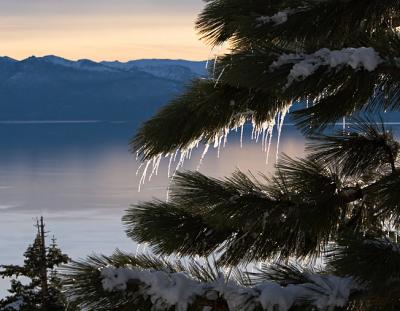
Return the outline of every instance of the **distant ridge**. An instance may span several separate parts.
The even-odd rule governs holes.
[[[139,60],[134,60],[126,62],[122,62],[116,61],[113,62],[103,61],[101,63],[114,68],[119,67],[123,67],[127,68],[131,67],[135,67],[143,69],[154,67],[176,66],[180,66],[188,68],[194,73],[201,75],[206,75],[207,71],[205,67],[207,62],[201,61],[191,61],[179,59],[178,60],[164,59],[137,59]]]
[[[184,87],[192,79],[207,75],[206,62],[196,61],[157,59],[144,59],[125,62],[111,61],[96,62],[88,59],[74,61],[53,55],[39,57],[32,56],[19,61],[6,56],[0,58],[0,120],[113,120],[142,121],[151,115],[161,106],[183,91]]]
[[[0,57],[0,60],[14,63],[19,62],[44,61],[51,64],[74,68],[79,69],[83,69],[97,71],[110,71],[114,70],[127,71],[134,69],[140,69],[146,72],[148,71],[156,73],[155,68],[164,69],[168,67],[175,68],[180,67],[188,69],[193,73],[200,76],[207,74],[206,63],[205,61],[192,61],[180,59],[140,59],[123,62],[117,60],[113,61],[101,61],[97,62],[89,59],[80,59],[75,61],[53,55],[47,55],[41,57],[31,56],[20,61],[7,56]]]

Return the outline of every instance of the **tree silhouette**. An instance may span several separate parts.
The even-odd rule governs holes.
[[[56,268],[69,262],[69,257],[61,251],[56,242],[54,236],[48,248],[45,243],[46,239],[45,225],[42,216],[36,225],[37,229],[37,234],[33,244],[28,247],[24,254],[24,263],[22,266],[18,265],[1,265],[0,276],[4,278],[11,278],[11,285],[8,296],[0,301],[1,310],[10,311],[16,310],[27,311],[33,311],[37,310],[46,311],[57,311],[74,310],[71,305],[70,309],[66,300],[61,290],[61,281],[57,273]]]

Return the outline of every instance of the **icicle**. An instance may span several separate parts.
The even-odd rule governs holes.
[[[184,159],[183,160],[181,159],[182,157],[181,155],[181,157],[176,167],[175,168],[173,173],[172,176],[170,175],[173,180],[174,175],[175,177],[176,172],[179,168],[179,167],[181,160],[183,161]],[[173,158],[173,162],[175,163],[178,153],[180,150],[181,149],[177,149],[175,153]]]
[[[186,154],[186,152],[185,151],[181,151],[181,154],[177,165],[175,169],[174,176],[176,172],[183,166]]]
[[[155,163],[157,159],[157,157],[153,157],[151,161],[152,163],[152,167],[151,171],[149,175],[148,181],[151,181],[152,176],[155,170]]]
[[[193,149],[192,147],[188,153],[187,159],[191,159]]]
[[[217,134],[215,134],[214,139],[214,143],[213,147],[216,149],[218,149],[217,157],[219,158],[220,151],[220,147],[222,143],[222,141],[225,135],[225,133],[221,133],[221,135]]]
[[[268,133],[267,129],[264,129],[262,144],[262,151],[265,152],[267,148],[268,137]]]
[[[156,163],[155,171],[155,175],[158,176],[158,172],[162,157],[162,154],[160,154]]]
[[[256,133],[257,127],[256,122],[253,117],[252,122],[252,129],[251,140],[255,140],[256,138]]]
[[[219,160],[220,156],[220,151],[222,143],[223,136],[221,135],[219,139],[218,146],[217,157]]]
[[[177,149],[174,156],[173,162],[175,162],[179,151],[179,149]]]
[[[261,143],[262,151],[264,151],[264,147],[266,138],[266,131],[265,127],[263,127],[262,132],[262,141]]]
[[[216,54],[215,57],[213,67],[213,74],[212,78],[215,80],[216,65],[218,60],[218,54]]]
[[[180,155],[178,163],[175,169],[173,175],[172,173],[172,178],[173,178],[178,170],[183,166],[185,159],[190,159],[192,154],[193,149],[198,147],[200,142],[202,141],[202,136],[201,136],[196,140],[191,142],[188,146],[183,149],[179,150],[179,148],[175,153],[173,160],[173,162],[175,162],[178,152],[179,151],[180,151]],[[170,172],[170,168],[171,164],[169,166],[169,176],[171,176]],[[171,161],[170,159],[170,163],[172,163]]]
[[[168,173],[167,175],[169,179],[171,176],[171,167],[174,156],[173,152],[172,154],[171,152],[168,166]]]
[[[147,160],[146,163],[145,167],[142,174],[141,179],[139,181],[138,192],[142,191],[141,190],[141,185],[143,185],[145,181],[147,173],[148,168],[151,162],[151,160]]]
[[[219,75],[214,85],[214,88],[217,86],[220,80],[221,79],[226,67],[225,66]]]
[[[174,171],[174,175],[170,178],[169,184],[167,188],[166,195],[166,200],[167,204],[169,202],[170,192],[170,187],[174,179],[176,171],[175,173]]]
[[[275,122],[274,119],[268,129],[268,146],[266,152],[266,164],[270,163],[269,162],[270,149],[272,141],[273,134],[273,130]]]
[[[216,148],[218,147],[219,137],[219,135],[217,134],[215,134],[214,139],[214,143],[213,147]]]
[[[254,138],[256,143],[258,143],[261,131],[260,127],[256,126],[255,131],[255,136]]]
[[[221,147],[225,149],[228,139],[228,135],[232,129],[237,131],[240,126],[240,148],[243,148],[244,127],[247,121],[251,120],[252,124],[252,131],[251,138],[257,142],[261,139],[262,152],[266,152],[266,163],[268,164],[274,128],[276,125],[278,134],[276,153],[276,159],[278,162],[280,139],[285,118],[290,108],[289,104],[273,118],[260,124],[256,120],[254,116],[255,112],[250,110],[245,111],[231,117],[230,124],[232,126],[223,128],[220,132],[215,134],[213,139],[209,140],[205,145],[202,155],[196,169],[199,170],[209,149],[213,145],[217,150],[217,158],[220,158]],[[203,137],[199,137],[181,149],[178,149],[174,152],[169,153],[164,156],[160,154],[140,164],[136,174],[144,167],[139,183],[139,192],[146,179],[150,164],[152,164],[152,168],[148,179],[151,180],[153,175],[158,175],[158,170],[163,157],[169,157],[168,170],[168,178],[173,179],[177,171],[182,168],[185,160],[192,157],[194,148],[198,148]],[[179,159],[174,171],[171,165],[178,157],[179,153]],[[345,118],[344,121],[343,119],[345,129]]]
[[[224,130],[225,134],[224,132],[224,137],[223,148],[225,148],[227,141],[230,130],[229,127],[226,127]]]
[[[209,62],[212,54],[214,50],[214,48],[213,46],[210,50],[209,55],[208,55],[205,67],[206,70],[208,70]]]
[[[140,163],[140,164],[136,172],[136,174],[137,176],[140,170],[144,164],[144,162]]]
[[[143,146],[139,148],[138,148],[136,152],[136,160],[140,159],[139,158],[139,155],[141,151],[142,151],[144,147]]]
[[[256,133],[255,142],[258,143],[260,135],[260,131],[261,132],[259,128],[257,130],[256,128]]]
[[[279,152],[280,142],[282,126],[281,121],[282,118],[281,117],[283,113],[283,111],[282,111],[278,113],[277,120],[277,138],[276,155],[276,162],[278,162],[279,156]]]
[[[242,150],[243,146],[243,138],[244,126],[244,122],[241,126],[240,142],[240,147]]]
[[[285,117],[289,110],[289,107],[285,107],[280,113],[279,111],[278,118],[277,129],[278,135],[277,139],[276,158],[276,162],[278,162],[279,158],[279,149],[281,136],[282,128],[284,121]]]
[[[207,153],[209,149],[210,145],[208,142],[205,146],[204,150],[202,154],[198,165],[196,169],[196,171],[199,171],[200,168]]]
[[[158,169],[162,156],[162,154],[161,154],[157,156],[155,156],[152,160],[152,170],[149,176],[149,179],[147,180],[151,181],[151,179],[154,174],[157,175],[158,171]]]

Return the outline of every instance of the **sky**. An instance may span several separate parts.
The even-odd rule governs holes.
[[[200,41],[194,27],[194,22],[198,13],[202,10],[205,3],[201,0],[0,0],[0,55],[21,59],[31,56],[55,55],[71,59],[116,60],[124,61],[142,58],[168,58],[198,60],[207,59],[211,47]]]

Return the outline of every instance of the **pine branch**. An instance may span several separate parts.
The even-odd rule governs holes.
[[[206,270],[206,276],[199,279],[196,275],[191,274],[193,267],[191,263],[184,265],[180,262],[176,265],[170,262],[160,266],[158,270],[149,270],[147,261],[152,262],[159,260],[149,257],[137,257],[117,252],[116,256],[106,257],[91,256],[85,261],[75,262],[64,268],[64,278],[69,294],[78,301],[81,307],[91,310],[126,310],[134,308],[138,310],[204,310],[203,308],[214,311],[243,310],[298,310],[301,306],[325,308],[343,307],[353,294],[357,292],[357,285],[349,278],[339,278],[327,275],[304,274],[303,278],[304,282],[288,283],[285,287],[273,282],[261,282],[256,285],[243,286],[231,279],[232,275],[224,275],[218,267],[211,264],[202,267],[198,264],[194,264],[197,274],[202,274]],[[178,268],[170,271],[165,266]]]
[[[148,160],[159,155],[166,155],[195,146],[199,142],[210,143],[230,130],[241,125],[246,121],[252,121],[256,127],[273,122],[278,112],[287,108],[292,102],[308,100],[311,104],[309,108],[298,110],[292,113],[298,127],[304,132],[309,134],[322,129],[342,118],[351,115],[354,111],[365,110],[373,112],[385,109],[391,110],[400,108],[400,71],[392,54],[396,47],[400,48],[400,37],[391,38],[392,46],[385,50],[378,44],[381,59],[386,61],[377,65],[376,70],[369,71],[364,68],[352,68],[348,63],[332,67],[329,62],[318,65],[318,69],[305,75],[293,78],[293,68],[305,60],[310,55],[293,54],[293,61],[278,65],[273,65],[280,57],[279,51],[266,47],[257,49],[253,48],[237,51],[220,59],[216,65],[216,74],[218,80],[205,80],[195,81],[186,92],[161,110],[158,114],[142,126],[131,143],[132,151],[138,151],[144,160]],[[373,38],[370,43],[374,43],[379,39]]]
[[[220,255],[220,261],[229,264],[265,259],[277,256],[287,257],[294,254],[305,257],[318,254],[336,231],[338,221],[346,211],[344,200],[337,193],[335,177],[331,176],[317,163],[309,161],[297,161],[288,158],[278,166],[278,175],[273,180],[272,186],[266,185],[239,172],[225,180],[212,179],[197,172],[178,173],[170,190],[170,199],[168,203],[156,202],[140,204],[131,208],[123,218],[129,236],[142,243],[149,243],[157,254],[166,254],[177,253],[190,256],[198,255],[207,256],[215,252]],[[177,228],[168,233],[170,227]]]
[[[339,131],[334,135],[315,134],[309,137],[312,143],[308,145],[307,149],[311,152],[313,158],[322,160],[329,165],[336,165],[341,167],[341,173],[347,176],[361,176],[370,172],[390,168],[394,174],[396,171],[395,163],[397,158],[400,146],[393,138],[393,133],[386,129],[382,119],[379,124],[368,118],[352,118],[350,128],[345,131]]]
[[[305,268],[299,263],[294,262],[284,263],[279,262],[274,264],[262,264],[261,268],[256,272],[251,273],[250,276],[256,284],[257,283],[268,281],[273,281],[278,283],[282,286],[286,286],[290,284],[301,284],[309,282],[307,276],[315,274],[322,274],[324,271],[317,271],[312,268]]]
[[[173,153],[178,149],[183,150],[187,148],[197,141],[212,142],[218,137],[225,135],[225,130],[238,126],[248,119],[253,117],[257,124],[271,120],[284,105],[276,101],[261,90],[251,90],[223,84],[218,84],[210,80],[200,80],[194,82],[185,94],[177,98],[168,105],[161,109],[155,117],[143,124],[134,138],[131,142],[132,151],[138,151],[144,160],[148,160],[157,155]]]
[[[218,249],[233,233],[231,229],[224,226],[217,229],[208,223],[200,216],[172,203],[165,203],[157,201],[137,205],[130,208],[123,217],[127,235],[139,243],[147,243],[151,242],[153,252],[160,255],[169,255],[175,252],[191,256],[198,255],[207,256]]]
[[[394,310],[400,306],[399,303],[400,292],[399,288],[400,282],[400,247],[398,243],[392,240],[387,236],[383,236],[381,232],[369,232],[364,235],[359,235],[347,234],[338,240],[338,245],[331,250],[327,255],[327,259],[331,270],[338,275],[352,275],[364,288],[364,293],[358,298],[367,305],[374,305],[383,310]]]
[[[370,205],[375,207],[375,213],[380,216],[387,219],[392,217],[398,221],[400,213],[399,207],[400,205],[400,175],[397,171],[397,173],[391,174],[380,179],[375,183],[368,187],[367,191],[364,191],[365,201]]]
[[[18,277],[25,274],[27,272],[25,268],[17,265],[1,265],[0,268],[1,268],[0,273],[0,277],[3,278],[9,278],[14,276]]]
[[[150,243],[155,253],[164,255],[176,253],[186,256],[218,254],[221,263],[232,265],[277,257],[286,258],[293,256],[305,258],[319,255],[330,242],[334,240],[343,230],[364,230],[367,226],[378,227],[381,221],[398,214],[398,196],[396,191],[400,177],[396,174],[377,176],[377,180],[363,185],[358,184],[358,179],[364,175],[353,176],[356,169],[360,173],[367,168],[373,169],[382,164],[382,154],[387,156],[387,146],[397,146],[390,134],[374,125],[361,122],[353,128],[366,134],[358,134],[362,139],[359,145],[348,141],[349,136],[319,136],[314,149],[320,153],[305,159],[294,159],[283,157],[277,167],[277,172],[271,180],[265,179],[263,183],[238,171],[230,178],[222,180],[207,177],[197,172],[178,173],[170,190],[170,200],[167,204],[159,201],[139,204],[131,208],[123,218],[129,236],[141,243]],[[365,206],[357,203],[363,198],[375,203]],[[374,193],[383,194],[381,202]],[[331,141],[344,147],[330,146]],[[316,146],[322,141],[321,151]],[[382,145],[381,151],[375,149]],[[170,232],[171,227],[176,229]]]
[[[294,159],[286,155],[283,155],[276,166],[277,171],[272,179],[273,183],[273,188],[277,194],[292,201],[313,202],[311,203],[317,204],[320,202],[324,202],[332,198],[333,195],[341,189],[341,179],[339,173],[335,171],[335,166],[331,166],[331,167],[319,159],[312,157],[307,157],[303,159]]]
[[[138,265],[143,262],[145,266],[154,265],[154,261],[138,258],[117,252],[116,254],[110,257],[93,255],[88,257],[85,261],[73,261],[62,269],[61,274],[63,282],[63,286],[70,300],[73,301],[83,309],[105,311],[111,310],[120,311],[127,310],[125,307],[133,302],[137,305],[137,310],[149,310],[151,306],[151,302],[147,299],[143,297],[137,297],[130,295],[126,295],[121,292],[108,292],[103,289],[101,274],[101,269],[111,265],[118,267],[129,264],[133,266]],[[136,287],[132,284],[131,289]]]
[[[385,286],[385,284],[390,283],[394,280],[399,279],[400,275],[400,249],[399,244],[387,237],[382,237],[382,233],[377,233],[371,232],[363,235],[356,236],[347,234],[338,240],[338,247],[334,247],[327,257],[331,266],[335,269],[336,273],[340,272],[340,275],[352,275],[356,277],[363,283],[368,283],[368,286],[378,288]],[[379,269],[374,269],[374,267],[379,267]]]
[[[381,224],[391,220],[397,225],[400,213],[399,202],[400,175],[397,169],[398,144],[384,127],[358,120],[349,136],[341,133],[331,136],[313,135],[312,155],[302,159],[283,158],[277,166],[276,174],[271,178],[257,179],[239,172],[222,180],[207,177],[195,172],[178,173],[171,188],[170,202],[153,201],[138,204],[129,209],[123,219],[128,236],[141,243],[149,243],[156,255],[175,255],[179,258],[216,255],[217,265],[232,266],[262,260],[278,259],[277,265],[270,265],[255,275],[237,270],[233,274],[241,284],[223,276],[220,269],[211,265],[173,263],[148,257],[137,257],[119,253],[110,257],[89,257],[87,261],[75,262],[68,268],[65,277],[67,289],[84,308],[99,310],[204,310],[331,310],[336,309],[364,311],[376,306],[376,310],[399,310],[400,251],[397,242],[388,237]],[[211,79],[194,81],[185,94],[178,97],[141,127],[130,146],[145,160],[173,154],[177,149],[184,153],[200,143],[218,142],[232,129],[252,120],[255,130],[270,128],[279,112],[285,111],[293,102],[308,100],[311,106],[292,113],[297,125],[307,135],[322,130],[343,117],[362,111],[373,113],[382,109],[398,110],[400,106],[400,67],[399,63],[400,37],[394,26],[400,15],[400,0],[283,0],[206,0],[207,4],[196,25],[205,39],[215,46],[229,40],[232,44],[232,51],[215,62]],[[318,275],[302,267],[281,263],[292,258],[308,261],[325,255],[328,249],[329,267],[343,278],[323,274]]]
[[[370,34],[380,29],[391,31],[396,27],[395,23],[400,7],[398,1],[394,0],[381,1],[377,0],[365,2],[361,0],[341,1],[334,0],[328,1],[310,1],[302,0],[276,1],[272,0],[266,1],[259,0],[255,1],[235,0],[213,0],[208,2],[205,8],[198,18],[196,25],[202,38],[214,46],[229,40],[233,41],[235,47],[250,45],[255,46],[261,42],[271,42],[276,46],[287,47],[292,46],[293,50],[306,49],[312,50],[316,47],[340,48],[354,43],[354,39],[366,34]]]

